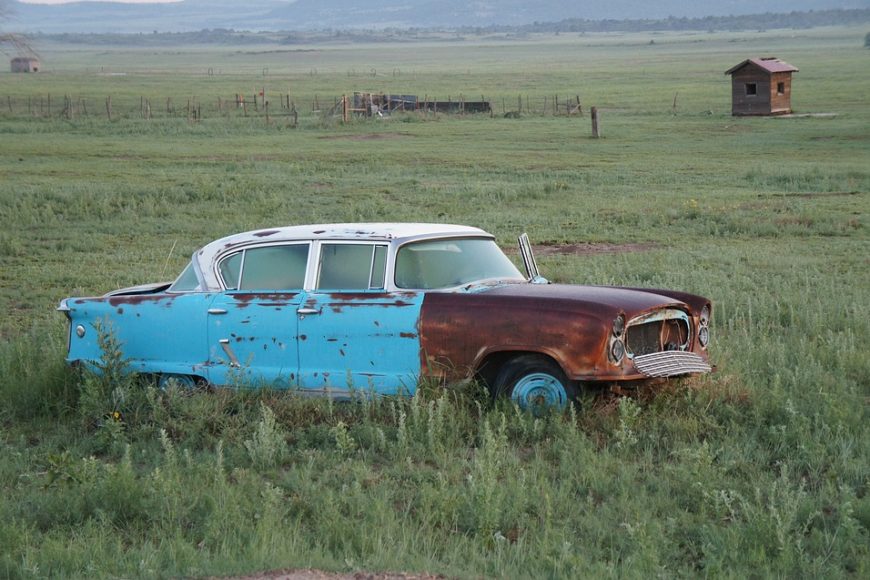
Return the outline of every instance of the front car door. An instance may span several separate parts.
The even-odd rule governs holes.
[[[299,380],[302,387],[339,395],[350,394],[354,391],[382,394],[414,394],[420,373],[420,341],[417,328],[423,294],[414,292],[389,292],[385,290],[385,277],[389,246],[385,243],[339,242],[322,242],[317,245],[319,253],[313,289],[306,295],[299,319]]]
[[[208,334],[210,358],[209,380],[215,384],[238,384],[242,386],[268,386],[286,388],[298,385],[297,311],[301,305],[310,249],[310,242],[302,242],[248,247],[221,257],[218,262],[219,275],[226,290],[217,295],[209,310]]]

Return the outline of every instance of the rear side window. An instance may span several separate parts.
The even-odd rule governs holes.
[[[295,244],[247,249],[232,255],[221,261],[219,269],[227,289],[248,290],[279,291],[299,290],[303,288],[308,258],[309,248],[308,244]]]
[[[321,251],[320,270],[318,276],[317,289],[342,290],[357,290],[382,289],[384,285],[387,247],[370,244],[322,244]]]

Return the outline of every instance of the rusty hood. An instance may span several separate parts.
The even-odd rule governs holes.
[[[520,284],[506,284],[481,291],[478,295],[487,302],[493,299],[503,300],[507,302],[518,302],[531,301],[538,308],[560,311],[580,312],[589,316],[610,318],[623,312],[628,318],[654,309],[673,306],[686,308],[687,304],[681,300],[651,291],[613,287],[552,284],[538,284],[522,283]]]

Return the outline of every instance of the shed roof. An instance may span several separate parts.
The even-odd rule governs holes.
[[[725,72],[724,74],[732,74],[745,66],[752,64],[770,73],[793,72],[798,72],[799,69],[788,63],[775,57],[758,57],[745,60]]]

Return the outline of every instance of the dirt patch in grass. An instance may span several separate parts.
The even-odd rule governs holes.
[[[433,580],[446,578],[442,575],[420,574],[411,574],[387,572],[377,573],[360,572],[348,573],[335,573],[309,569],[285,569],[281,570],[266,571],[245,576],[223,577],[227,580]]]
[[[600,243],[554,244],[543,244],[532,246],[536,256],[569,255],[588,255],[622,253],[649,251],[659,248],[659,244],[648,242],[643,243],[626,243],[622,244]]]
[[[355,141],[382,140],[397,139],[407,137],[407,134],[399,133],[373,133],[369,134],[349,135],[327,135],[319,137],[320,139],[331,140],[339,140],[341,139]]]
[[[852,191],[854,192],[795,192],[781,193],[761,194],[757,197],[791,197],[808,198],[829,197],[850,196],[861,195],[863,192]]]

